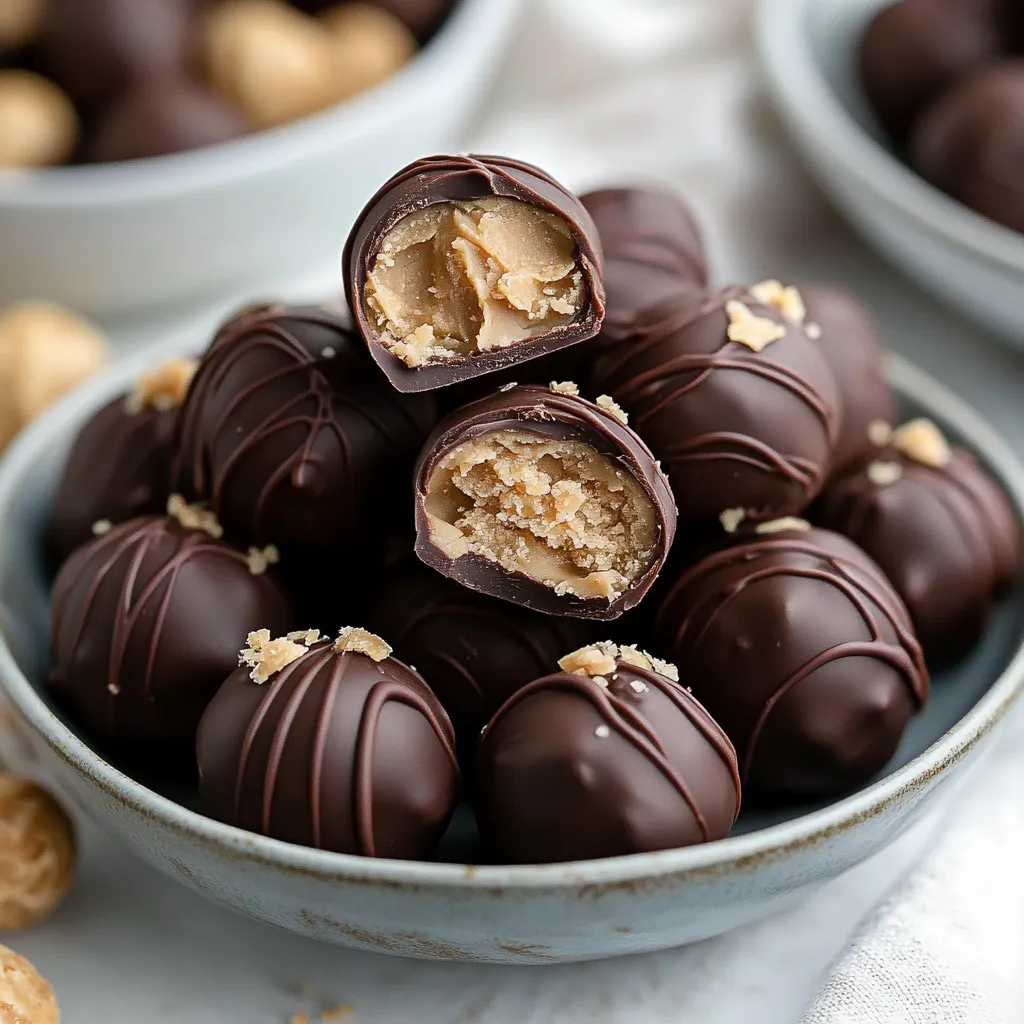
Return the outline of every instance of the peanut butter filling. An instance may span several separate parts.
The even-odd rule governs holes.
[[[559,596],[570,594],[585,599],[615,600],[641,577],[655,557],[658,534],[657,519],[652,504],[634,479],[584,442],[547,440],[512,430],[502,430],[462,444],[441,460],[429,481],[426,507],[432,543],[451,559],[474,554],[553,589]]]
[[[560,217],[523,201],[496,197],[464,202],[443,202],[405,216],[387,233],[368,275],[364,295],[367,314],[378,329],[382,344],[411,368],[526,343],[572,321],[585,301],[583,279],[574,259],[575,245],[570,228]]]

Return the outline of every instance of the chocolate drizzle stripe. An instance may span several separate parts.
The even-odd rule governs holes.
[[[736,462],[769,472],[776,471],[801,486],[807,494],[814,493],[823,476],[819,468],[804,458],[783,456],[765,443],[745,435],[723,432],[712,432],[667,445],[662,450],[662,463],[673,464],[719,460]],[[732,445],[755,454],[746,454],[742,451],[724,451],[716,446]]]
[[[320,709],[318,713],[314,737],[310,779],[310,800],[314,848],[322,848],[322,827],[323,773],[334,704],[343,679],[350,663],[349,659],[338,658],[332,666],[325,693],[322,698]]]

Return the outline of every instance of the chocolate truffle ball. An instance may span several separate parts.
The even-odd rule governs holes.
[[[195,45],[196,0],[48,0],[38,41],[40,62],[46,72],[69,93],[77,105],[89,116],[97,115],[105,106],[131,86],[139,82],[181,78],[188,68]]]
[[[476,815],[487,852],[493,860],[505,863],[540,863],[592,859],[687,846],[726,837],[741,805],[735,750],[721,729],[687,690],[672,679],[676,670],[633,649],[606,644],[573,653],[561,661],[562,672],[538,679],[511,696],[486,727],[480,743],[475,800]]]
[[[283,594],[254,558],[199,529],[188,529],[172,517],[137,517],[112,529],[75,551],[59,572],[52,592],[50,690],[75,723],[108,751],[157,774],[174,773],[191,766],[196,727],[209,700],[234,669],[248,633],[264,626],[283,633],[291,626],[291,612]],[[185,522],[200,522],[217,532],[211,518],[193,511],[193,517],[180,513]]]
[[[128,161],[172,154],[219,144],[246,134],[247,124],[239,111],[210,88],[186,80],[162,81],[141,84],[120,96],[100,119],[89,143],[87,153],[88,159],[97,163]]]
[[[425,564],[467,587],[539,612],[604,620],[614,619],[639,603],[657,578],[675,536],[676,512],[668,482],[646,444],[626,425],[624,413],[604,395],[595,404],[580,398],[575,384],[565,382],[546,388],[527,386],[509,389],[456,411],[439,425],[424,446],[415,473],[416,554]]]
[[[920,120],[911,139],[911,159],[914,166],[927,180],[985,216],[1017,231],[1024,231],[1024,190],[1020,187],[1024,172],[1024,60],[1004,61],[980,71],[954,86],[936,102]]]
[[[357,327],[375,361],[397,390],[412,392],[442,388],[555,352],[596,336],[605,315],[605,295],[601,276],[600,245],[594,223],[580,200],[546,172],[532,165],[501,156],[434,156],[415,161],[387,181],[357,217],[342,254],[346,295]]]
[[[606,293],[606,313],[599,344],[605,345],[619,342],[632,326],[639,311],[666,300],[689,297],[698,306],[707,298],[708,270],[701,231],[692,210],[679,194],[669,189],[655,186],[599,189],[582,195],[581,200],[592,216],[601,240],[603,275]]]
[[[928,105],[959,78],[995,59],[1003,47],[996,0],[900,0],[881,11],[869,25],[862,40],[860,52],[860,76],[865,91],[881,122],[894,140],[902,144],[913,124]]]
[[[821,524],[849,536],[881,566],[906,605],[930,663],[937,665],[951,662],[967,653],[980,638],[991,612],[993,597],[1015,580],[1021,563],[1019,528],[1006,496],[965,449],[951,449],[929,421],[915,421],[895,432],[894,446],[864,468],[830,483],[815,513]]]
[[[682,522],[696,526],[711,523],[727,509],[749,520],[768,520],[802,511],[817,495],[829,471],[840,424],[841,408],[836,382],[817,340],[811,339],[800,293],[771,280],[748,288],[732,287],[719,293],[698,310],[681,300],[652,307],[641,313],[629,338],[596,361],[591,385],[594,390],[608,392],[629,414],[631,426],[646,440],[669,476]]]
[[[817,338],[820,349],[833,372],[838,389],[842,411],[841,424],[833,458],[833,475],[863,465],[872,459],[887,441],[896,417],[894,400],[885,376],[885,355],[876,326],[867,310],[850,294],[840,289],[822,285],[803,285],[800,290],[806,309],[807,331]]]
[[[75,548],[91,540],[96,531],[141,515],[163,512],[170,494],[171,461],[177,413],[196,365],[192,360],[172,360],[140,376],[132,393],[114,398],[86,423],[69,453],[53,505],[50,532],[50,550],[59,565]]]
[[[272,304],[245,309],[223,327],[202,359],[180,417],[177,477],[194,497],[209,502],[230,537],[243,544],[276,545],[283,551],[321,562],[378,544],[392,523],[407,524],[411,515],[410,475],[417,454],[436,418],[435,402],[428,396],[402,396],[389,387],[340,318],[324,309]]]
[[[733,545],[702,560],[679,578],[659,609],[657,627],[663,651],[686,668],[686,683],[737,746],[744,787],[774,796],[815,797],[837,793],[862,784],[883,767],[895,751],[909,719],[922,707],[929,693],[928,673],[906,609],[878,566],[850,540],[794,519],[763,525]]]
[[[413,859],[428,858],[445,830],[458,796],[459,780],[452,727],[436,698],[418,674],[389,655],[391,650],[380,638],[359,629],[345,629],[337,641],[319,641],[314,633],[273,639],[267,630],[250,637],[250,648],[242,654],[247,665],[232,673],[211,703],[200,725],[197,743],[201,797],[208,813],[229,824],[290,843],[362,856]]]
[[[545,615],[468,590],[409,558],[378,591],[368,614],[369,626],[393,643],[397,656],[417,669],[440,700],[454,725],[464,763],[472,758],[480,730],[501,704],[521,687],[544,674],[567,653],[597,639],[600,627],[583,620]]]

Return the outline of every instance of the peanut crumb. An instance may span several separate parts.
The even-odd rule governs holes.
[[[889,444],[892,438],[892,428],[890,424],[883,420],[874,420],[869,423],[867,429],[867,435],[870,441],[877,446],[883,447]]]
[[[810,523],[802,518],[788,516],[758,524],[755,528],[756,533],[762,535],[769,535],[777,533],[790,531],[805,532],[811,529]]]
[[[740,507],[723,510],[719,517],[720,522],[725,531],[730,534],[735,533],[738,528],[746,517],[745,509]]]
[[[139,375],[133,391],[125,398],[125,409],[130,415],[135,415],[148,408],[153,408],[159,411],[167,411],[179,407],[184,400],[198,364],[196,360],[186,359],[176,359],[166,361]]]
[[[552,381],[549,386],[550,390],[556,393],[574,397],[579,396],[580,392],[577,384],[571,381],[559,382]]]
[[[746,346],[756,353],[760,353],[767,345],[784,337],[786,333],[785,327],[767,318],[756,316],[747,305],[737,300],[730,300],[726,305],[726,312],[729,319],[727,334],[729,340]]]
[[[269,545],[264,548],[249,547],[247,557],[248,567],[251,574],[256,576],[265,574],[269,567],[280,563],[280,554],[278,548],[274,545]]]
[[[518,386],[517,382],[511,382],[505,385],[504,385],[499,388],[499,392],[503,393],[514,389]]]
[[[351,1004],[343,1003],[331,1008],[324,1009],[319,1015],[320,1021],[324,1024],[329,1024],[346,1019],[355,1013],[355,1007]]]
[[[810,321],[805,324],[805,333],[809,339],[816,341],[821,339],[823,332],[821,327],[817,322]]]
[[[772,279],[764,281],[751,287],[749,292],[756,300],[764,305],[773,307],[779,311],[785,319],[794,324],[803,324],[806,317],[806,308],[801,294],[795,287],[782,285],[780,281]]]
[[[321,354],[322,358],[327,359],[333,359],[336,355],[336,349],[331,346],[326,346],[321,350]]]
[[[596,405],[624,425],[628,425],[628,414],[618,405],[610,395],[599,395],[596,400]]]
[[[591,676],[591,677],[608,675],[614,672],[616,668],[616,656],[618,652],[616,645],[609,643],[601,643],[578,649],[559,660],[558,667],[568,674]]]
[[[111,530],[113,525],[110,519],[100,519],[92,524],[91,531],[94,536],[103,536]]]
[[[316,628],[303,631],[294,631],[286,635],[286,639],[303,644],[308,647],[316,643],[320,640],[320,631]]]
[[[364,629],[353,627],[343,627],[340,631],[334,645],[335,650],[340,653],[355,653],[367,655],[376,662],[384,661],[392,654],[392,648],[382,638]]]
[[[197,504],[189,504],[181,494],[172,494],[168,499],[166,511],[168,515],[176,520],[185,529],[205,532],[215,539],[220,539],[223,535],[223,529],[214,513]]]
[[[926,418],[918,418],[899,427],[892,433],[892,444],[897,450],[918,463],[935,468],[940,468],[948,464],[951,457],[951,450],[942,432],[932,421]]]
[[[308,1017],[305,1013],[293,1013],[290,1019],[290,1024],[309,1024]]]
[[[307,652],[307,647],[286,637],[271,639],[269,630],[263,629],[249,634],[247,640],[248,646],[240,651],[239,664],[248,666],[251,670],[250,675],[251,680],[259,685],[264,684],[271,676],[285,668]]]
[[[610,728],[606,725],[601,725],[595,728],[594,734],[599,738],[606,738],[610,736]]]
[[[625,645],[620,647],[618,659],[620,662],[649,670],[665,677],[675,682],[679,682],[679,671],[675,665],[655,657],[648,652],[639,650],[636,645]]]
[[[629,686],[635,693],[640,694],[647,692],[648,688],[644,683],[638,680],[633,680],[629,682]]]
[[[112,682],[108,684],[107,688],[110,694],[116,696],[120,694],[120,687],[115,683]]]
[[[881,487],[891,485],[900,479],[903,471],[900,463],[892,461],[884,461],[878,460],[869,464],[866,469],[866,474],[871,483]]]

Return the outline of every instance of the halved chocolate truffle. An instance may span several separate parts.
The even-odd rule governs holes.
[[[74,549],[92,539],[96,532],[141,515],[162,512],[169,496],[174,434],[178,412],[197,364],[192,360],[170,360],[140,375],[133,392],[113,399],[85,424],[70,451],[54,501],[49,535],[51,552],[59,565]]]
[[[905,607],[880,569],[861,549],[841,535],[811,528],[800,520],[789,519],[762,525],[730,547],[706,557],[679,578],[659,609],[657,631],[664,650],[686,669],[686,680],[693,692],[730,737],[739,755],[744,786],[763,793],[801,797],[836,793],[864,783],[892,757],[910,718],[922,707],[929,693],[929,677]]]
[[[419,449],[437,418],[431,396],[402,396],[386,385],[354,336],[337,316],[321,308],[270,304],[246,308],[223,327],[201,361],[179,419],[178,487],[209,504],[232,538],[248,544],[276,544],[283,552],[323,560],[353,553],[368,541],[379,541],[392,524],[405,521],[411,500],[409,476]]]
[[[980,638],[992,609],[993,597],[1011,584],[1020,571],[1020,529],[1006,496],[967,450],[951,448],[931,421],[916,420],[894,431],[892,446],[864,468],[830,483],[814,513],[818,522],[855,540],[882,568],[909,609],[917,634],[931,662],[937,665],[953,661],[967,653]]]
[[[356,324],[376,362],[399,391],[421,391],[442,387],[565,348],[597,334],[605,313],[598,236],[587,210],[574,195],[539,168],[500,156],[437,156],[416,161],[386,183],[358,217],[344,249],[343,264],[346,293]]]
[[[592,859],[687,846],[726,837],[736,818],[740,807],[740,783],[735,752],[726,735],[693,696],[678,683],[675,668],[631,648],[602,644],[567,655],[559,664],[561,672],[538,679],[517,692],[500,709],[483,732],[478,755],[475,810],[488,857],[502,863],[540,863]]]
[[[651,586],[665,560],[675,532],[675,507],[668,483],[643,441],[625,423],[625,417],[605,395],[596,404],[581,399],[573,383],[550,387],[518,386],[462,408],[441,423],[424,447],[415,473],[417,555],[428,565],[465,586],[542,612],[608,620],[637,604]]]
[[[265,571],[274,553],[237,550],[216,537],[220,530],[212,516],[179,502],[170,502],[178,517],[141,517],[116,526],[74,552],[57,575],[52,594],[50,690],[88,736],[101,742],[104,750],[129,759],[158,774],[191,770],[196,727],[210,699],[237,664],[238,651],[249,632],[265,623],[281,633],[291,626],[291,610],[286,598]]]
[[[732,287],[722,291],[700,308],[678,299],[643,310],[628,338],[597,359],[590,386],[609,393],[629,413],[631,425],[647,442],[670,478],[681,520],[693,526],[708,525],[728,509],[751,521],[763,521],[801,512],[817,495],[830,469],[842,411],[835,379],[809,324],[799,291],[767,280],[750,288]]]
[[[215,696],[200,724],[197,743],[201,798],[208,814],[234,826],[294,844],[364,856],[418,859],[430,856],[447,826],[460,790],[452,727],[436,698],[416,672],[390,656],[390,647],[380,638],[360,629],[345,628],[336,641],[320,640],[316,630],[276,638],[266,629],[254,632],[241,656],[245,664],[230,676]]]

